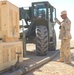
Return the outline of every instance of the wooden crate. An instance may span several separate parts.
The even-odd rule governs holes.
[[[16,6],[7,1],[0,1],[0,38],[15,38],[13,37],[18,38],[20,37],[19,30],[19,8]]]
[[[4,42],[14,42],[19,41],[19,39],[15,37],[13,38],[12,36],[11,38],[3,37],[2,40]]]
[[[20,41],[16,42],[9,42],[11,43],[0,42],[0,71],[1,71],[9,67],[10,67],[10,66],[15,64],[17,60],[17,57],[16,52],[21,52],[22,54],[20,54],[20,62],[24,61],[23,60],[23,52],[22,42]]]

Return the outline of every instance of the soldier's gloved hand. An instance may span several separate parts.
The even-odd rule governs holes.
[[[60,26],[61,24],[61,23],[56,17],[55,20]]]

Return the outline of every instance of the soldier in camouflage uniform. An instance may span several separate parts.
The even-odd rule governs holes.
[[[56,61],[63,62],[66,60],[66,63],[71,63],[71,59],[70,48],[70,42],[71,36],[70,32],[71,26],[71,22],[68,18],[67,16],[67,12],[66,11],[62,11],[61,13],[61,17],[63,20],[61,23],[57,18],[55,19],[56,21],[60,26],[60,31],[59,38],[61,41],[60,55],[60,59]]]

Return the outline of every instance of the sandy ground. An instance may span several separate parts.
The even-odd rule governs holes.
[[[74,75],[74,50],[71,50],[72,62],[72,64],[67,64],[59,62],[56,62],[57,59],[59,59],[59,54],[56,56],[58,57],[56,57],[50,62],[49,62],[46,64],[30,72],[24,75]]]
[[[71,52],[72,64],[66,64],[63,62],[64,63],[58,62],[55,60],[59,59],[60,55],[59,54],[50,62],[49,62],[46,64],[30,72],[26,74],[23,75],[74,75],[74,49],[72,49]],[[72,40],[71,43],[71,47],[74,47],[74,42]],[[58,42],[57,47],[58,48],[60,48],[60,42]],[[30,47],[30,46],[29,45],[29,47]],[[31,45],[31,47],[32,47],[32,46]]]

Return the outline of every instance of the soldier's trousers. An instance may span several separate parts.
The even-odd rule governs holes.
[[[61,44],[60,53],[61,60],[66,60],[67,63],[67,61],[70,62],[71,61],[71,57],[70,46],[70,39],[63,39],[65,40],[61,40]]]

